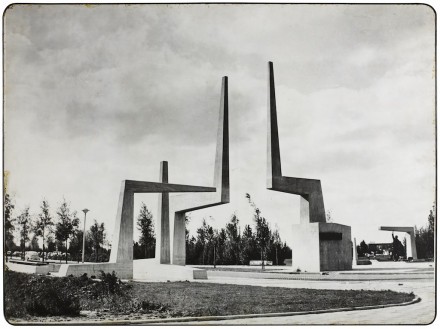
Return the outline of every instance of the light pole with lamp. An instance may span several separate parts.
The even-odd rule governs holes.
[[[85,243],[86,227],[86,215],[89,210],[86,208],[81,211],[83,211],[85,216],[84,217],[84,225],[83,238],[82,255],[82,263],[84,263],[85,253]]]

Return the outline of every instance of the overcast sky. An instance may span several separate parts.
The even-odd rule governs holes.
[[[289,243],[293,224],[299,223],[299,196],[266,190],[267,61],[274,63],[283,176],[321,179],[326,211],[330,211],[333,221],[350,226],[357,241],[391,242],[390,232],[378,232],[379,225],[424,226],[435,198],[435,127],[434,14],[431,8],[421,5],[40,5],[15,5],[7,10],[4,23],[5,145],[5,168],[9,173],[8,189],[16,203],[16,216],[26,205],[35,216],[44,197],[49,201],[53,215],[64,197],[83,219],[82,208],[89,208],[88,223],[95,219],[106,224],[111,241],[121,181],[125,179],[159,181],[159,161],[169,161],[169,182],[210,186],[213,180],[216,134],[222,76],[229,76],[231,204],[191,213],[190,230],[199,227],[204,216],[213,227],[223,227],[235,211],[242,226],[253,223],[251,209],[244,195],[248,192],[274,228],[280,228],[282,239]],[[142,200],[157,214],[157,195],[136,195],[135,216]]]

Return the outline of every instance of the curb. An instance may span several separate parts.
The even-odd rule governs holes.
[[[396,304],[389,304],[365,306],[352,307],[307,311],[289,312],[273,313],[249,314],[214,316],[188,317],[174,318],[165,318],[130,320],[100,321],[86,321],[77,323],[73,321],[59,322],[48,322],[44,323],[38,322],[23,322],[9,323],[20,325],[39,325],[43,324],[48,325],[124,325],[135,325],[169,323],[175,323],[213,321],[253,318],[274,317],[294,316],[299,315],[317,314],[361,310],[367,310],[401,306],[405,306],[417,303],[421,301],[421,298],[416,296],[412,301]]]

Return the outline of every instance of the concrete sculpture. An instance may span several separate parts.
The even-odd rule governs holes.
[[[407,233],[409,236],[409,243],[407,243],[406,251],[407,253],[407,259],[411,258],[414,260],[418,259],[417,256],[416,244],[415,239],[415,231],[414,227],[409,227],[387,226],[380,226],[379,229],[380,230],[386,231],[403,232]]]
[[[333,270],[348,270],[352,268],[351,227],[334,223],[326,223],[325,210],[320,180],[282,176],[279,142],[275,90],[273,63],[269,61],[268,120],[267,163],[267,189],[271,190],[300,195],[300,224],[294,226],[294,236],[292,244],[292,266],[303,271],[314,272]]]
[[[160,177],[161,182],[155,182],[124,180],[121,186],[110,259],[108,263],[70,264],[62,264],[58,275],[79,275],[85,273],[89,275],[99,275],[101,270],[105,272],[115,271],[120,278],[127,279],[133,279],[133,221],[134,193],[161,193],[159,200],[159,213],[156,249],[157,261],[161,264],[170,264],[170,250],[173,250],[173,264],[185,265],[185,212],[214,206],[229,202],[229,156],[228,111],[228,78],[223,76],[219,122],[219,128],[217,136],[217,146],[214,175],[214,187],[209,187],[173,184],[168,183],[168,165],[166,161],[161,162]],[[199,193],[199,197],[195,194],[187,195],[180,195],[173,198],[170,206],[169,193]],[[174,221],[173,235],[171,235],[169,221],[170,208]]]
[[[217,142],[214,173],[214,180],[213,184],[215,188],[215,193],[207,193],[187,194],[173,195],[170,200],[170,219],[174,221],[171,243],[172,256],[171,263],[175,265],[185,265],[186,254],[185,235],[185,216],[186,212],[202,209],[228,203],[230,198],[229,171],[229,127],[228,123],[229,119],[228,111],[228,78],[223,76],[220,105],[218,131],[217,134]],[[161,253],[160,259],[162,264],[170,263],[167,248],[165,245],[160,248],[156,247],[156,251]],[[162,221],[167,221],[165,217]]]

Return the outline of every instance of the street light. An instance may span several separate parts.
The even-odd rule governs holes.
[[[86,208],[81,211],[83,211],[85,216],[84,217],[84,222],[83,239],[82,256],[82,263],[84,263],[85,251],[85,240],[86,230],[85,232],[86,228],[86,215],[89,210]]]

